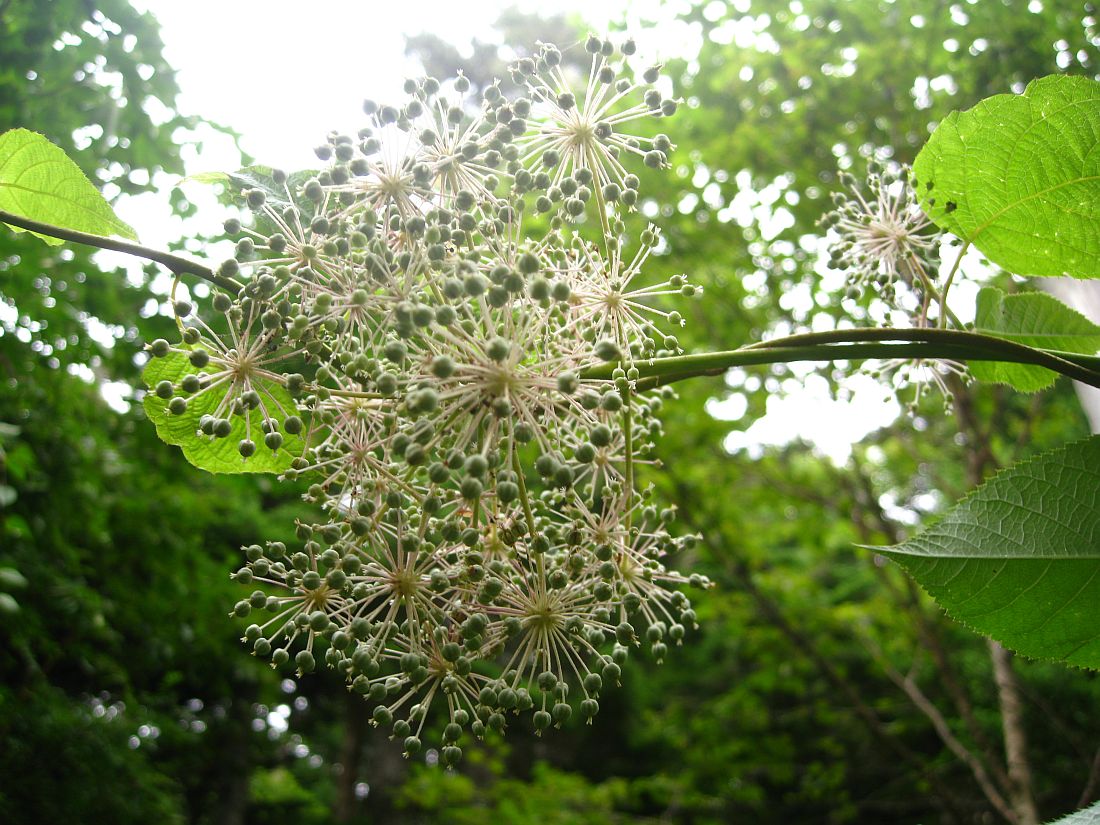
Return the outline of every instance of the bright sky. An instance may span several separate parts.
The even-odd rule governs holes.
[[[409,0],[383,3],[372,0],[314,0],[307,5],[298,0],[133,0],[136,7],[151,10],[161,23],[166,59],[178,72],[180,111],[225,124],[240,133],[242,147],[260,163],[288,169],[307,168],[317,162],[311,151],[330,129],[354,130],[362,124],[360,104],[365,97],[400,100],[402,80],[420,70],[404,56],[404,34],[437,33],[463,49],[473,38],[492,39],[492,23],[506,5],[488,0]],[[757,452],[762,446],[802,438],[836,461],[845,461],[853,443],[897,417],[900,408],[876,382],[859,376],[851,382],[851,401],[830,400],[824,381],[812,378],[801,388],[787,384],[790,395],[769,398],[768,414],[744,432],[733,431],[727,446]],[[626,15],[628,29],[639,43],[639,55],[649,61],[692,53],[698,46],[698,31],[673,19],[685,0],[514,0],[520,10],[579,14],[599,33]],[[171,216],[164,196],[150,193],[120,205],[120,215],[136,227],[145,243],[156,246],[191,233],[216,232],[225,214],[202,184],[187,183],[185,193],[201,207],[199,216],[186,225]],[[240,160],[230,141],[212,132],[203,132],[203,148],[186,156],[188,174],[237,168]],[[709,404],[707,411],[733,423],[745,413],[744,395],[734,394],[726,402]],[[660,27],[644,24],[660,17]],[[164,188],[177,182],[166,178]]]

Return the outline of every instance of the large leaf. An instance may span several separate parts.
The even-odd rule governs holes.
[[[957,620],[1030,657],[1055,659],[1092,669],[1100,666],[1100,435],[1057,449],[1001,472],[949,511],[939,523],[906,543],[879,550],[899,563]]]
[[[1087,808],[1080,810],[1050,823],[1047,825],[1100,825],[1100,801]]]
[[[147,393],[144,400],[145,411],[163,441],[181,447],[187,460],[198,468],[214,473],[279,473],[287,470],[295,457],[302,455],[305,446],[301,437],[284,433],[284,443],[276,452],[264,447],[260,416],[254,415],[247,437],[257,445],[256,452],[246,460],[238,452],[238,443],[246,437],[246,423],[244,417],[230,416],[234,428],[226,438],[212,438],[199,433],[199,419],[206,414],[214,414],[225,395],[225,390],[213,389],[191,398],[187,410],[181,415],[174,415],[168,411],[168,402],[152,392]],[[173,352],[163,358],[151,358],[143,373],[143,379],[151,389],[164,379],[176,384],[184,375],[197,372],[184,354]],[[274,416],[281,419],[295,411],[294,401],[282,386],[270,380],[258,378],[252,384]],[[205,372],[213,372],[216,368],[208,366]]]
[[[1085,354],[1095,354],[1100,348],[1100,327],[1047,293],[1031,292],[1007,295],[996,287],[985,287],[978,293],[975,324],[975,331],[1029,346]],[[1050,386],[1058,376],[1052,371],[1038,366],[995,362],[975,362],[970,363],[971,374],[978,380],[1008,384],[1021,392],[1034,392]]]
[[[74,162],[58,147],[41,135],[24,129],[13,129],[0,135],[0,209],[16,215],[67,229],[103,236],[117,235],[136,240],[135,231],[116,216],[107,202]],[[48,244],[59,245],[62,240],[34,232]],[[12,226],[13,231],[25,231]]]
[[[993,263],[1020,275],[1100,277],[1100,83],[1084,77],[1052,76],[1033,81],[1022,95],[999,95],[986,99],[970,110],[953,113],[941,122],[913,164],[913,176],[925,211],[939,226],[976,245]]]

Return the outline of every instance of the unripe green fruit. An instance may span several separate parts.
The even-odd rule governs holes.
[[[536,471],[543,477],[551,476],[558,469],[558,463],[555,458],[551,455],[544,453],[537,458],[535,464]]]
[[[487,347],[486,352],[489,358],[496,362],[502,362],[508,357],[511,351],[511,344],[505,339],[498,336],[492,339]]]
[[[442,748],[441,753],[443,764],[448,767],[456,765],[462,759],[462,749],[456,746],[450,746]]]
[[[621,361],[624,358],[622,352],[617,343],[609,339],[603,339],[596,343],[594,351],[596,356],[604,361],[611,362]]]
[[[615,390],[608,390],[600,399],[600,407],[605,410],[611,412],[617,412],[622,408],[623,404],[622,396]]]
[[[432,374],[441,379],[445,379],[453,375],[456,369],[455,362],[449,356],[443,355],[439,355],[432,360],[431,367]]]
[[[316,662],[314,656],[309,650],[300,650],[295,656],[295,663],[298,669],[303,673],[310,673],[316,668]]]
[[[467,477],[462,482],[460,486],[460,492],[463,497],[468,500],[475,500],[480,497],[484,489],[482,484],[477,478],[471,477]]]
[[[633,628],[628,622],[621,622],[615,629],[616,637],[619,643],[623,645],[627,645],[633,642],[635,637]]]

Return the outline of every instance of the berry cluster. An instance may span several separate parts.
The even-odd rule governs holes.
[[[218,268],[241,289],[213,296],[211,318],[198,318],[180,301],[182,343],[153,342],[151,355],[182,360],[179,378],[155,385],[169,419],[202,402],[201,438],[235,443],[242,461],[285,455],[284,477],[310,482],[306,496],[324,512],[318,523],[297,525],[298,546],[252,545],[236,579],[257,589],[234,609],[237,617],[257,616],[244,635],[256,654],[309,673],[320,655],[374,705],[373,718],[416,753],[432,705],[445,709],[441,756],[446,765],[458,760],[464,731],[503,730],[513,714],[531,710],[536,733],[578,714],[591,720],[604,687],[617,682],[627,653],[644,641],[658,661],[696,619],[680,583],[707,584],[666,568],[665,557],[695,541],[668,531],[674,515],[635,487],[634,470],[661,431],[658,413],[670,389],[639,391],[637,363],[678,352],[679,313],[651,305],[657,296],[697,293],[682,275],[642,285],[641,268],[661,238],[652,226],[630,243],[623,218],[638,202],[639,177],[627,170],[632,159],[660,169],[673,147],[666,136],[635,137],[621,131],[630,121],[669,116],[677,106],[654,89],[656,68],[634,81],[622,58],[634,50],[593,37],[586,42],[589,70],[583,93],[572,93],[560,51],[549,45],[512,67],[513,88],[495,84],[474,97],[467,79],[409,81],[404,106],[365,104],[370,124],[355,135],[332,134],[316,152],[326,169],[305,175],[254,169],[241,193],[253,220],[227,222],[237,253]],[[610,380],[587,379],[585,369],[609,361],[618,366]]]
[[[920,297],[935,295],[934,283],[939,265],[940,234],[921,209],[909,180],[909,167],[883,168],[878,162],[871,160],[866,180],[858,180],[847,172],[840,172],[840,181],[847,187],[848,193],[833,193],[834,209],[822,218],[820,225],[835,232],[830,251],[829,268],[847,271],[853,291],[857,295],[861,286],[871,287],[889,304],[895,303],[898,282]]]

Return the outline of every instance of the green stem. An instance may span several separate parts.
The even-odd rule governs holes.
[[[525,517],[528,524],[528,534],[533,538],[537,537],[536,529],[533,511],[530,501],[525,480],[524,470],[519,458],[518,450],[513,442],[512,455],[512,462],[513,470],[517,477],[517,484],[519,488],[521,501]]]
[[[242,285],[227,277],[218,274],[201,264],[173,254],[156,250],[134,243],[64,228],[41,222],[0,210],[0,222],[29,231],[102,249],[120,252],[153,261],[164,266],[176,275],[187,274],[194,275],[236,295]]]
[[[963,259],[970,245],[970,241],[966,241],[960,249],[947,278],[941,291],[939,300],[941,307],[940,326],[943,327],[947,319],[947,298],[954,279],[961,265]]]
[[[623,425],[625,460],[625,484],[628,495],[633,495],[634,486],[633,447],[632,416],[632,402],[630,386],[627,385],[624,395],[624,416]],[[632,506],[627,510],[626,519],[626,527],[629,534],[631,524]]]
[[[940,343],[988,353],[998,353],[1004,357],[994,358],[977,355],[962,356],[959,360],[994,360],[1042,365],[1059,372],[1066,366],[1075,366],[1093,373],[1100,373],[1100,356],[1029,347],[1010,340],[968,331],[933,328],[870,328],[825,331],[816,333],[804,333],[756,343],[744,349],[755,349],[856,342],[885,342],[894,341]],[[1088,378],[1082,375],[1080,379],[1087,382]]]
[[[634,365],[640,372],[639,390],[697,376],[719,375],[734,367],[796,362],[880,359],[924,359],[966,361],[994,361],[1041,366],[1093,386],[1100,387],[1100,357],[1043,350],[980,334],[938,329],[875,329],[840,330],[791,336],[732,350],[638,361]],[[584,370],[580,376],[585,379],[609,379],[616,364],[602,364]]]

